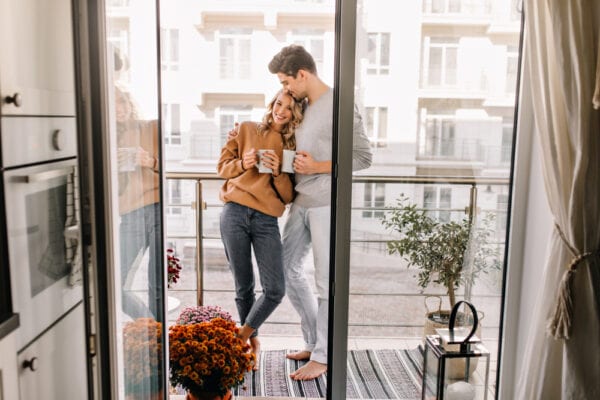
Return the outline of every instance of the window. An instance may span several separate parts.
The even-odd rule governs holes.
[[[457,58],[458,52],[458,39],[451,38],[426,37],[424,46],[425,50],[425,56],[424,65],[427,67],[423,69],[424,77],[423,81],[426,87],[434,87],[455,86],[457,83],[457,70],[458,62]]]
[[[502,131],[501,153],[501,157],[500,159],[501,163],[509,163],[511,160],[512,151],[513,133],[513,123],[512,119],[505,118],[503,122]]]
[[[175,29],[166,29],[161,29],[161,34],[160,38],[161,42],[161,66],[162,70],[178,70],[179,66],[179,30]]]
[[[507,46],[506,51],[506,93],[513,95],[516,93],[517,78],[518,68],[518,46]]]
[[[294,29],[289,37],[289,41],[295,44],[303,46],[314,58],[318,74],[322,76],[324,72],[324,60],[325,48],[324,31],[313,29]]]
[[[492,10],[491,0],[425,0],[423,3],[423,13],[442,14],[450,13],[454,14],[458,13],[472,15],[490,14]]]
[[[447,13],[456,13],[460,12],[461,0],[425,0],[423,3],[423,13],[432,13],[436,14]]]
[[[251,65],[252,60],[251,53],[251,30],[247,29],[228,29],[219,32],[220,69],[220,79],[250,79],[251,75]]]
[[[364,206],[368,210],[364,210],[362,214],[363,218],[382,218],[384,214],[384,210],[380,210],[385,206],[385,183],[366,183],[364,186]],[[376,208],[374,210],[369,208]]]
[[[509,199],[508,194],[501,193],[497,195],[497,209],[498,211],[496,221],[496,230],[497,238],[502,241],[505,236],[508,221],[507,221],[508,201]]]
[[[390,33],[368,33],[368,60],[369,64],[367,68],[367,74],[377,74],[386,75],[389,73],[390,53]]]
[[[173,215],[178,215],[182,213],[182,209],[181,204],[182,204],[181,185],[181,180],[177,179],[167,180],[168,186],[168,201],[167,206],[168,214]]]
[[[456,140],[455,136],[456,120],[453,115],[430,115],[425,115],[424,129],[421,135],[422,142],[420,145],[421,150],[420,152],[422,156],[431,157],[455,157],[455,152]]]
[[[424,197],[423,206],[425,210],[430,216],[439,220],[442,222],[449,222],[451,215],[451,209],[450,211],[452,195],[451,188],[429,187],[425,186],[424,189]]]
[[[382,147],[387,147],[387,123],[388,107],[366,107],[366,117],[365,125],[367,136],[370,138],[371,146]]]
[[[251,114],[252,108],[248,106],[241,106],[239,107],[224,107],[219,110],[219,122],[220,142],[221,148],[227,141],[227,135],[229,131],[233,128],[236,122],[240,123],[242,122],[251,120]]]
[[[181,145],[181,129],[180,104],[162,104],[163,129],[165,144],[169,145]]]

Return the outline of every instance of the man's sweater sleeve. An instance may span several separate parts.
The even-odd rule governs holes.
[[[363,121],[357,106],[355,104],[354,109],[353,136],[353,160],[352,167],[353,171],[365,169],[371,166],[372,162],[372,153],[369,140],[366,135]]]
[[[277,177],[273,177],[273,184],[280,198],[284,204],[288,204],[292,202],[294,196],[293,183],[291,178],[289,174],[282,172]]]

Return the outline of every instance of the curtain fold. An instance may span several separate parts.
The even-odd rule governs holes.
[[[598,0],[525,0],[526,29],[525,38],[525,57],[531,80],[535,131],[541,142],[542,171],[547,198],[556,225],[545,257],[539,257],[544,264],[543,286],[538,294],[526,344],[523,364],[518,372],[519,380],[516,391],[516,398],[525,400],[544,399],[600,399],[600,260],[598,256],[600,241],[600,111],[594,110],[593,99],[595,91],[600,25]]]

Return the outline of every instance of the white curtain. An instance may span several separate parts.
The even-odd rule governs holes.
[[[544,276],[539,278],[544,285],[540,286],[526,344],[523,364],[517,374],[519,381],[515,390],[517,399],[527,400],[544,399],[600,399],[600,258],[598,253],[600,244],[600,111],[594,109],[592,100],[597,82],[596,69],[600,36],[600,0],[525,0],[525,64],[530,70],[535,129],[541,143],[542,170],[547,197],[555,225],[548,254],[539,256],[540,262],[545,262]]]

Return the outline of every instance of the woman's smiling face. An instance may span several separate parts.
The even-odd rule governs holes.
[[[273,121],[273,127],[278,130],[281,130],[284,125],[289,123],[292,117],[292,103],[293,101],[291,96],[284,93],[280,93],[275,101],[273,105],[272,115]]]

